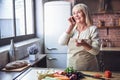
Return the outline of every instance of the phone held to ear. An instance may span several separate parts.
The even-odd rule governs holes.
[[[72,19],[75,23],[76,22],[73,16]]]

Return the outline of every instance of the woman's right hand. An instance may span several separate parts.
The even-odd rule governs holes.
[[[68,20],[70,24],[70,26],[74,27],[76,23],[76,22],[73,16],[70,16]]]
[[[70,33],[73,29],[75,26],[76,22],[73,16],[70,16],[68,20],[70,25],[69,26],[66,32],[69,34],[70,34]]]

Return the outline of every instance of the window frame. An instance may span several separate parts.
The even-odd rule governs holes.
[[[26,30],[27,32],[26,27],[26,10],[25,12],[26,8],[26,6],[25,2],[26,4],[25,0],[24,1],[25,7],[24,5],[25,17],[24,15],[25,19],[25,35],[17,36],[16,35],[16,26],[15,13],[15,0],[13,0],[13,19],[14,23],[13,21],[14,25],[14,31],[15,29],[14,34],[16,36],[12,37],[5,38],[1,39],[0,37],[0,46],[2,46],[10,44],[10,40],[13,39],[15,43],[18,42],[23,41],[29,39],[37,37],[36,36],[36,25],[35,21],[36,23],[35,19],[36,21],[35,15],[36,17],[35,13],[36,14],[35,6],[35,2],[36,1],[32,0],[33,4],[33,23],[34,33],[32,34],[26,34]],[[0,34],[1,34],[1,33],[0,32]]]

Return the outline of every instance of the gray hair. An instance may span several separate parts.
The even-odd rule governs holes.
[[[82,11],[84,13],[86,20],[86,22],[87,26],[91,26],[93,23],[89,13],[87,5],[80,3],[78,4],[77,4],[73,7],[72,12],[74,12],[76,10]]]

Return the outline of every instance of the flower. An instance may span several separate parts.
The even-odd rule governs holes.
[[[31,54],[37,54],[39,51],[37,45],[33,45],[29,47],[28,48],[28,53]]]

